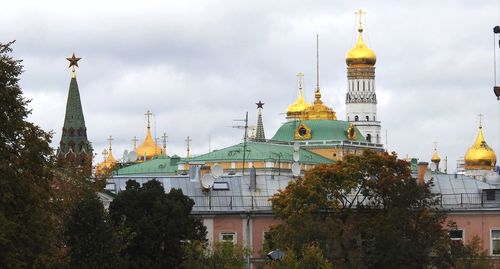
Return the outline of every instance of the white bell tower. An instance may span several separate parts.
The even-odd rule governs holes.
[[[366,13],[361,10],[355,13],[359,16],[358,39],[355,47],[348,51],[346,56],[347,72],[347,83],[346,106],[346,111],[347,121],[355,125],[369,142],[374,143],[381,144],[381,123],[377,117],[377,101],[375,89],[375,70],[376,56],[373,50],[367,47],[364,42],[362,36],[363,29],[361,19],[362,15]]]

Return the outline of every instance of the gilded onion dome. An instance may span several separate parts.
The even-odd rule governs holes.
[[[484,139],[482,127],[480,123],[478,134],[474,143],[467,151],[465,155],[465,170],[491,170],[495,168],[496,162],[496,155],[493,149],[489,147]]]
[[[287,109],[287,118],[300,118],[302,114],[305,109],[311,106],[311,104],[306,101],[305,100],[303,96],[302,85],[302,81],[301,76],[302,78],[303,74],[299,72],[297,75],[299,78],[299,95],[295,102],[289,105]]]
[[[112,153],[111,143],[108,151],[104,150],[103,155],[105,156],[105,160],[101,163],[96,166],[96,175],[101,175],[105,174],[114,169],[117,163],[117,162]],[[110,140],[111,142],[111,137]]]
[[[144,161],[150,159],[155,156],[159,155],[163,153],[163,149],[155,143],[153,139],[152,138],[150,131],[150,127],[148,125],[146,137],[143,143],[136,148],[135,151],[137,154],[138,158]]]
[[[312,106],[306,108],[303,113],[302,119],[305,120],[336,120],[336,113],[330,108],[323,104],[321,100],[321,95],[319,87],[318,87],[315,92],[315,100]]]
[[[358,39],[356,45],[352,49],[347,52],[346,57],[346,64],[349,66],[374,66],[376,62],[376,55],[374,51],[367,47],[363,40],[362,34],[363,30],[360,20],[360,24],[358,28]]]
[[[434,162],[440,162],[441,160],[441,159],[437,151],[438,150],[435,150],[433,155],[432,156],[431,161]]]

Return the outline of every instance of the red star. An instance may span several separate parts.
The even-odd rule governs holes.
[[[80,57],[76,57],[75,54],[74,52],[71,58],[65,58],[70,62],[69,67],[70,67],[74,66],[79,67],[77,62],[81,59]]]

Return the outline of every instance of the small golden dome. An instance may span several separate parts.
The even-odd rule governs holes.
[[[357,29],[359,33],[358,38],[356,45],[352,49],[347,52],[346,57],[346,64],[349,66],[357,66],[355,65],[364,66],[371,66],[375,65],[376,61],[376,56],[375,52],[366,46],[363,40],[362,35],[363,29],[361,26]]]
[[[336,120],[336,113],[330,108],[323,104],[321,100],[321,94],[318,86],[316,90],[315,95],[315,99],[314,104],[304,110],[302,117],[303,120]]]
[[[112,153],[112,150],[111,147],[107,153],[107,156],[105,160],[101,163],[96,166],[96,175],[102,175],[110,171],[115,167],[117,162]]]
[[[304,96],[303,98],[302,83],[302,79],[303,73],[299,72],[297,75],[299,78],[299,95],[295,102],[288,106],[287,111],[287,118],[300,118],[302,114],[305,109],[311,106],[311,104],[305,101]]]
[[[441,159],[437,151],[438,150],[435,150],[433,155],[432,156],[431,161],[434,162],[440,162],[441,160]]]
[[[150,133],[150,129],[148,126],[146,137],[143,143],[140,145],[134,150],[137,154],[139,159],[142,159],[144,162],[144,157],[146,157],[146,160],[163,153],[163,149],[156,144],[152,138],[151,134]]]
[[[482,126],[480,125],[478,134],[476,139],[474,143],[467,151],[465,155],[465,164],[464,166],[466,170],[491,170],[495,168],[496,162],[496,155],[493,149],[488,146],[484,138],[482,130]]]

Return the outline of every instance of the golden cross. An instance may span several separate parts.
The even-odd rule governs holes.
[[[139,141],[136,137],[135,135],[132,140],[134,144],[134,151],[136,149],[136,145],[137,141]]]
[[[104,159],[108,158],[107,157],[108,152],[105,148],[102,153]]]
[[[192,140],[188,135],[186,140],[185,140],[187,143],[187,157],[185,158],[189,158],[190,154],[190,143]]]
[[[302,79],[304,75],[302,72],[298,72],[296,76],[298,77],[299,81],[299,89],[302,89]]]
[[[356,12],[354,13],[357,15],[359,15],[359,29],[362,29],[362,15],[366,15],[366,11],[365,13],[362,9],[360,9]]]
[[[112,141],[114,140],[111,135],[110,135],[108,139],[107,139],[109,143],[109,149],[111,152],[112,148]]]
[[[436,152],[437,150],[437,146],[438,142],[436,141],[432,142],[434,143],[434,148]]]
[[[485,116],[481,113],[478,115],[479,119],[479,128],[482,128],[482,117]]]
[[[152,114],[148,109],[147,112],[145,114],[147,117],[147,127],[149,130],[150,126],[150,117]]]
[[[166,145],[168,138],[168,137],[165,132],[162,136],[163,140],[163,145],[165,150],[166,149]]]

